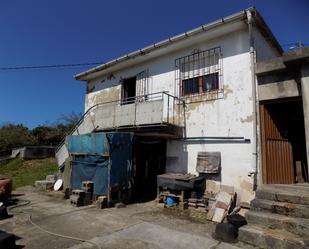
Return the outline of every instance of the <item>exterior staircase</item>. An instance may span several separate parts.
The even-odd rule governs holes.
[[[184,127],[184,100],[181,100],[177,97],[171,95],[166,92],[159,92],[155,93],[134,97],[134,101],[125,102],[121,100],[117,100],[109,102],[101,103],[94,105],[86,111],[76,125],[67,135],[79,135],[89,133],[96,131],[126,129],[124,128],[148,127],[169,126]],[[65,160],[70,156],[64,138],[56,150],[56,160],[59,167],[65,164]]]
[[[309,248],[309,186],[308,182],[303,184],[287,185],[265,185],[257,190],[255,199],[251,201],[251,210],[246,213],[246,217],[248,225],[244,226],[239,229],[239,240],[258,247],[267,249],[269,248],[273,249],[277,248],[284,249],[290,249],[294,248],[301,249]]]

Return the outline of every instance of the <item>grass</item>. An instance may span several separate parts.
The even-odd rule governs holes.
[[[58,167],[54,158],[50,158],[46,159],[30,160],[25,161],[20,159],[15,159],[3,162],[0,162],[0,176],[10,177],[13,181],[13,190],[19,187],[33,185],[36,180],[44,180],[47,175],[53,174],[58,171]]]

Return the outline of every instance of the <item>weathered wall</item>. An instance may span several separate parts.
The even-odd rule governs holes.
[[[270,100],[284,98],[301,96],[300,90],[298,85],[295,79],[285,79],[287,80],[277,81],[273,81],[273,83],[263,84],[259,85],[258,88],[259,101]],[[275,77],[271,77],[272,79]]]
[[[186,104],[186,133],[187,137],[208,136],[218,136],[227,137],[240,136],[252,141],[253,132],[252,99],[252,88],[249,49],[249,40],[247,29],[245,28],[211,41],[201,40],[197,43],[173,53],[155,59],[141,65],[137,65],[88,82],[88,88],[89,92],[86,97],[85,110],[97,103],[120,99],[120,85],[121,79],[133,76],[145,70],[149,72],[148,85],[149,93],[166,91],[175,96],[175,59],[191,54],[194,49],[204,50],[220,46],[222,53],[222,75],[220,79],[224,90],[219,99]],[[249,201],[253,196],[253,179],[247,175],[254,169],[251,143],[227,141],[174,141],[167,142],[167,171],[189,172],[195,173],[198,151],[220,151],[222,172],[220,177],[223,184],[233,185],[240,196],[240,200]],[[272,50],[262,48],[269,45],[265,44],[260,45],[259,50],[263,59],[268,57]],[[257,37],[256,43],[263,37]]]
[[[253,31],[255,50],[256,48],[256,60],[257,62],[267,60],[274,58],[278,57],[277,56],[276,52],[269,44],[261,34],[259,30],[255,27],[254,27]]]

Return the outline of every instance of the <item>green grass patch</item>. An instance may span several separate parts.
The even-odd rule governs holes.
[[[47,158],[49,159],[30,160],[24,161],[20,159],[15,159],[3,162],[0,163],[0,176],[5,176],[11,178],[13,181],[13,190],[19,187],[33,185],[36,180],[44,180],[47,175],[53,174],[58,171],[58,167],[54,158]]]

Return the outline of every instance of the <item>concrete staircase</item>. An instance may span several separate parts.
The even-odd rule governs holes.
[[[309,248],[309,184],[298,184],[294,185],[265,185],[256,191],[256,197],[251,203],[251,210],[246,215],[248,225],[244,226],[239,229],[239,240],[258,247],[260,248],[273,249],[277,248],[284,249],[289,249],[293,248],[302,249]]]

